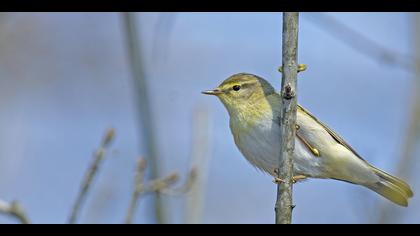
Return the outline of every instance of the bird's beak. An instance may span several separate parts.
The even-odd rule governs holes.
[[[216,95],[216,96],[223,93],[220,89],[216,88],[217,89],[210,90],[202,91],[203,94],[210,95]]]

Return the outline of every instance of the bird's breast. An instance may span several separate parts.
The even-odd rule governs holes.
[[[240,125],[246,123],[240,122],[231,118],[230,124],[235,143],[240,151],[244,156],[253,166],[274,176],[274,170],[279,166],[281,138],[281,131],[280,127],[270,116],[255,123],[251,126],[244,127]],[[294,163],[294,173],[297,175],[304,175],[310,177],[323,177],[322,162],[322,158],[315,157],[307,147],[297,138],[295,140]]]
[[[231,130],[236,144],[239,150],[250,163],[259,169],[260,169],[273,175],[274,168],[278,165],[278,161],[280,150],[280,126],[273,122],[271,118],[267,118],[254,122],[252,126],[241,127],[242,122],[238,122],[231,118]]]

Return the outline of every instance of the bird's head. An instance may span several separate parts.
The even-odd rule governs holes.
[[[251,74],[244,73],[240,73],[231,76],[225,80],[217,87],[215,89],[203,91],[202,93],[208,95],[213,95],[218,97],[232,116],[233,113],[251,111],[257,109],[263,109],[263,107],[255,107],[257,106],[261,106],[264,104],[260,102],[270,95],[275,93],[275,89],[264,79],[255,75]]]

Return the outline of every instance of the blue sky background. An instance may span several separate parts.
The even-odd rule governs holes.
[[[119,13],[0,13],[0,178],[0,199],[9,200],[18,199],[25,207],[34,223],[64,223],[78,191],[80,182],[105,129],[111,126],[117,130],[116,139],[103,165],[81,216],[81,223],[123,223],[132,189],[135,163],[143,148],[139,139],[136,116],[135,97],[125,44],[124,28]],[[203,223],[272,223],[274,219],[274,207],[276,188],[270,177],[258,171],[247,163],[235,146],[229,130],[227,112],[217,99],[199,94],[203,90],[213,88],[230,75],[240,72],[254,73],[268,79],[278,90],[281,76],[276,70],[281,63],[281,41],[282,17],[280,13],[139,13],[138,20],[146,76],[149,86],[159,151],[163,173],[178,171],[184,180],[189,167],[192,133],[192,113],[198,106],[209,111],[211,156],[205,193]],[[415,75],[404,69],[377,61],[360,53],[327,32],[323,26],[312,20],[319,13],[302,13],[300,21],[299,46],[299,61],[308,65],[308,70],[299,75],[299,102],[340,134],[369,162],[391,173],[395,173],[408,123],[410,95]],[[346,183],[329,180],[311,180],[294,186],[295,207],[294,223],[358,223],[375,222],[380,207],[388,202],[369,190]],[[326,13],[388,49],[401,53],[414,56],[413,15],[408,13]],[[165,197],[165,205],[170,223],[183,223],[185,214],[185,198]],[[416,194],[408,209],[391,206],[400,216],[393,222],[420,223],[420,201]],[[149,214],[152,208],[149,196],[141,200],[136,222],[141,223],[153,222]],[[414,174],[409,181],[416,193],[419,188]],[[0,215],[0,223],[15,222],[9,218]],[[418,169],[418,163],[411,168]]]

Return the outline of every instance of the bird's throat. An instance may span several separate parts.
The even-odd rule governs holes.
[[[271,122],[276,114],[276,111],[281,107],[275,107],[274,108],[275,104],[266,99],[262,99],[257,102],[244,104],[242,105],[238,105],[233,109],[227,108],[230,116],[231,124],[231,128],[237,131],[246,132],[250,130],[257,124],[263,122]]]

